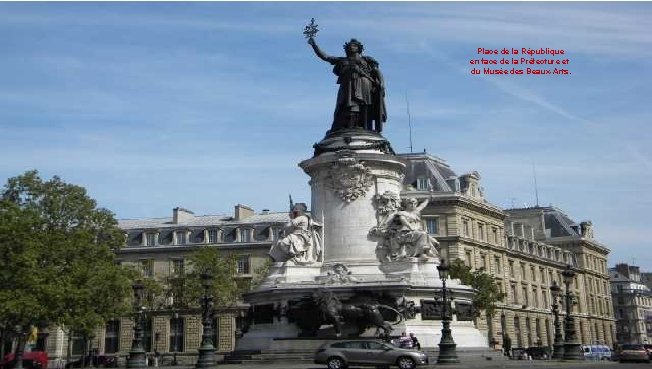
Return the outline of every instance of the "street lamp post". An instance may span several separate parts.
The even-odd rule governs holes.
[[[204,294],[202,298],[202,318],[203,330],[201,347],[199,349],[199,356],[195,368],[207,368],[216,366],[215,352],[215,348],[213,344],[213,329],[212,325],[213,315],[213,298],[210,294],[210,290],[213,280],[211,275],[207,273],[203,273],[201,277]]]
[[[456,353],[456,344],[453,339],[450,327],[450,318],[448,312],[448,302],[446,284],[449,274],[449,266],[446,264],[444,259],[442,259],[441,264],[437,267],[442,284],[442,331],[441,329],[442,334],[439,346],[440,350],[437,362],[439,364],[460,363]]]
[[[573,295],[570,289],[570,285],[573,281],[576,273],[572,270],[570,265],[567,265],[562,274],[566,288],[565,302],[566,308],[566,316],[564,320],[564,334],[565,338],[564,349],[564,354],[563,356],[564,360],[580,360],[584,358],[580,343],[578,341],[573,317],[571,316],[573,303]]]
[[[554,337],[553,352],[552,359],[563,359],[564,355],[564,345],[563,338],[561,330],[561,324],[559,318],[559,309],[558,300],[560,293],[561,288],[556,281],[553,281],[550,289],[552,296],[552,312],[554,316]]]
[[[144,290],[144,286],[141,281],[136,281],[132,286],[134,293],[134,336],[131,349],[129,352],[129,357],[127,361],[127,368],[146,368],[146,353],[143,346],[143,322],[144,308],[142,304]]]

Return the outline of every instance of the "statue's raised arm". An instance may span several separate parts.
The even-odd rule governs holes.
[[[308,40],[308,42],[312,47],[315,53],[319,58],[332,64],[334,64],[337,62],[338,58],[330,56],[325,53],[320,49],[315,40],[312,36]]]
[[[384,82],[378,63],[374,58],[362,55],[364,47],[362,43],[354,38],[344,44],[345,56],[340,57],[330,56],[322,51],[317,44],[314,37],[318,31],[313,19],[303,32],[316,55],[321,59],[334,65],[333,72],[338,78],[337,82],[339,86],[331,133],[343,129],[363,129],[380,133],[386,118]]]

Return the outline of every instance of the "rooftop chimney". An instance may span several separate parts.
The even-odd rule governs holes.
[[[177,207],[173,209],[173,223],[177,224],[186,223],[187,223],[194,219],[194,214],[192,211],[179,207]]]
[[[254,215],[255,213],[253,209],[247,206],[241,204],[237,204],[236,206],[235,204],[235,220],[243,220],[250,217]]]

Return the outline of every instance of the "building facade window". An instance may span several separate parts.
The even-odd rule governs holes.
[[[521,280],[527,280],[526,276],[526,272],[525,263],[520,263],[520,266]]]
[[[112,320],[107,322],[105,332],[105,348],[104,350],[106,354],[111,354],[119,352],[120,346],[120,320]]]
[[[146,318],[143,323],[143,347],[146,352],[152,352],[152,342],[153,338],[152,329],[153,327],[152,322],[152,318],[150,317],[151,318]]]
[[[143,277],[153,277],[154,275],[154,260],[152,259],[144,259],[140,260],[140,266]]]
[[[494,262],[496,270],[496,274],[502,276],[503,274],[501,266],[501,257],[499,256],[495,256],[494,258]]]
[[[485,254],[481,254],[480,256],[481,266],[484,270],[488,272],[489,270],[487,263],[487,256]]]
[[[523,347],[522,337],[521,332],[520,320],[518,316],[515,316],[514,319],[514,327],[515,333],[517,340],[517,347]]]
[[[478,236],[479,240],[485,241],[485,231],[484,224],[480,223],[478,225]]]
[[[170,275],[175,276],[180,276],[184,274],[185,270],[185,262],[183,258],[176,258],[170,260]]]
[[[177,317],[170,319],[170,327],[169,348],[169,352],[184,352],[184,319],[181,317]]]
[[[529,306],[529,296],[527,286],[522,286],[522,296],[523,303],[525,306]]]
[[[250,256],[248,255],[239,255],[237,258],[237,273],[240,274],[250,274]]]
[[[429,234],[437,234],[439,233],[438,226],[438,219],[436,218],[426,218],[425,221],[426,225],[426,229]]]
[[[463,226],[463,236],[470,237],[470,222],[468,219],[464,219],[462,220]]]
[[[510,287],[512,299],[512,303],[514,304],[518,304],[518,299],[516,286],[515,284],[511,284]]]
[[[473,268],[472,257],[472,251],[470,250],[466,250],[465,253],[465,265],[470,268]]]
[[[492,243],[497,245],[499,244],[498,239],[498,229],[494,227],[492,227],[492,240],[491,238]]]
[[[515,278],[514,263],[513,259],[508,261],[509,274],[511,278]]]
[[[499,292],[500,293],[504,293],[503,285],[503,283],[499,281],[497,283],[496,281],[497,288]],[[504,302],[504,298],[498,301]],[[505,296],[504,294],[502,295]]]
[[[213,341],[213,345],[219,352],[219,340],[220,334],[219,317],[215,317],[212,322],[213,326],[213,338],[212,336]]]

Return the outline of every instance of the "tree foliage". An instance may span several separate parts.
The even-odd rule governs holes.
[[[204,292],[202,285],[202,274],[208,274],[211,278],[211,284],[209,292],[213,297],[213,301],[216,308],[221,308],[231,306],[236,304],[243,292],[249,289],[249,279],[240,279],[236,276],[237,272],[237,256],[232,254],[225,254],[213,247],[203,247],[192,253],[190,259],[192,269],[189,273],[186,285],[188,298],[197,304]]]
[[[0,324],[5,327],[21,327],[25,331],[31,326],[62,325],[86,335],[110,318],[122,315],[128,307],[131,281],[129,272],[115,263],[113,250],[122,246],[124,237],[111,212],[98,206],[82,187],[66,183],[56,176],[44,182],[34,170],[9,179],[2,192],[0,199]]]
[[[505,299],[505,294],[499,288],[495,280],[495,278],[484,272],[483,268],[473,271],[460,260],[456,259],[450,266],[450,274],[451,278],[459,278],[463,284],[468,285],[477,290],[473,300],[474,311],[479,312],[484,310],[487,316],[492,316],[496,308],[496,303]]]

